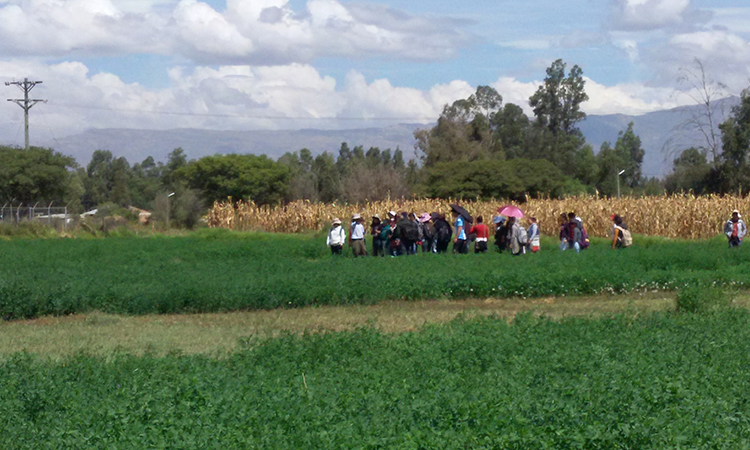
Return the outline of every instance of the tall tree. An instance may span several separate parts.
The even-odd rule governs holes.
[[[582,69],[575,64],[566,76],[565,70],[567,65],[559,58],[546,71],[547,75],[544,82],[530,98],[529,103],[533,110],[539,124],[545,127],[555,135],[563,133],[569,134],[580,133],[574,125],[585,118],[586,114],[580,110],[580,104],[590,99],[584,90],[585,82],[582,76]]]
[[[750,90],[746,89],[742,92],[740,104],[734,107],[729,118],[720,125],[723,148],[720,158],[720,166],[715,173],[714,189],[722,193],[741,188],[747,190],[750,186]]]

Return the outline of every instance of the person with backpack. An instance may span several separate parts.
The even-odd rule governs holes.
[[[471,227],[470,234],[475,236],[475,253],[486,253],[488,249],[489,229],[483,222],[483,217],[479,215],[476,219],[477,224]]]
[[[400,241],[399,254],[414,254],[416,242],[418,241],[419,237],[418,228],[405,212],[401,212],[401,218],[397,221],[396,228],[394,233]]]
[[[447,252],[448,246],[451,241],[453,231],[444,214],[436,214],[437,218],[433,218],[433,226],[435,246],[435,253],[443,253]]]
[[[525,229],[518,224],[518,219],[514,217],[508,217],[508,226],[509,230],[508,239],[509,246],[512,255],[517,256],[525,253],[526,247],[528,243],[528,237]]]
[[[332,222],[332,226],[327,236],[327,240],[326,245],[330,248],[333,255],[341,255],[342,253],[343,246],[346,241],[346,234],[344,229],[341,225],[341,220],[335,217]]]
[[[741,220],[741,216],[738,210],[735,209],[732,213],[732,217],[726,223],[723,230],[728,239],[729,247],[739,247],[747,231],[745,223]]]
[[[613,224],[612,234],[613,238],[612,245],[612,249],[629,247],[632,243],[632,236],[622,218],[622,217],[617,214],[613,214],[611,217]]]

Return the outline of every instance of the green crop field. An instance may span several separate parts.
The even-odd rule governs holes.
[[[44,315],[60,315],[95,310],[126,314],[208,312],[334,304],[369,304],[390,299],[408,299],[565,296],[675,289],[686,286],[723,286],[740,288],[750,283],[750,252],[745,248],[729,250],[723,240],[681,241],[636,237],[636,247],[613,252],[604,241],[595,241],[591,248],[581,253],[559,251],[552,240],[545,241],[543,252],[514,258],[507,254],[435,255],[431,254],[394,258],[335,258],[330,255],[320,235],[241,234],[220,230],[206,230],[186,237],[9,240],[0,242],[0,316],[6,319],[29,318]]]
[[[20,353],[0,365],[0,447],[10,449],[70,448],[113,449],[173,448],[184,449],[350,449],[354,448],[599,449],[741,449],[750,447],[750,312],[732,309],[702,314],[655,313],[647,316],[551,320],[522,314],[511,325],[502,319],[481,318],[425,327],[416,332],[388,335],[367,327],[351,332],[282,337],[262,342],[249,341],[226,359],[172,355],[164,357],[147,356],[73,357],[60,362],[46,361]]]

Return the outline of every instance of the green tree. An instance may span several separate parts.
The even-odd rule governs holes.
[[[13,201],[16,205],[20,202],[31,206],[37,202],[46,203],[53,201],[60,203],[69,194],[71,171],[78,167],[74,159],[49,149],[36,147],[32,147],[28,150],[14,147],[0,146],[0,201],[4,203]]]
[[[740,104],[734,107],[729,118],[720,125],[722,145],[723,149],[720,158],[720,165],[711,175],[712,190],[723,193],[740,189],[747,190],[750,185],[750,90],[746,89],[742,92]]]
[[[561,59],[557,59],[546,71],[547,75],[544,82],[530,98],[529,103],[533,110],[539,125],[546,127],[554,136],[562,133],[569,134],[581,133],[574,125],[585,118],[586,114],[580,110],[580,104],[590,99],[584,90],[585,82],[582,76],[583,72],[579,66],[574,65],[567,75],[565,74],[566,64]]]
[[[626,161],[624,166],[620,170],[625,170],[622,176],[624,182],[631,188],[636,188],[642,181],[642,164],[645,153],[640,138],[634,133],[633,129],[634,123],[630,122],[626,130],[618,134],[618,138],[615,145],[615,150],[622,159]]]
[[[209,204],[216,200],[223,200],[228,198],[250,200],[260,204],[274,204],[282,201],[287,192],[290,174],[288,167],[265,156],[228,154],[208,156],[191,162],[175,171],[174,176],[176,180],[184,180],[190,188],[199,190],[204,201]]]

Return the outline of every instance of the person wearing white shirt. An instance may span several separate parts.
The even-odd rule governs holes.
[[[367,255],[366,245],[364,239],[366,231],[363,222],[363,220],[360,214],[353,214],[351,226],[349,243],[355,257]]]
[[[327,246],[329,246],[333,255],[341,255],[343,246],[346,241],[346,234],[344,229],[341,225],[341,220],[337,218],[333,218],[332,227],[329,232],[327,238]]]

